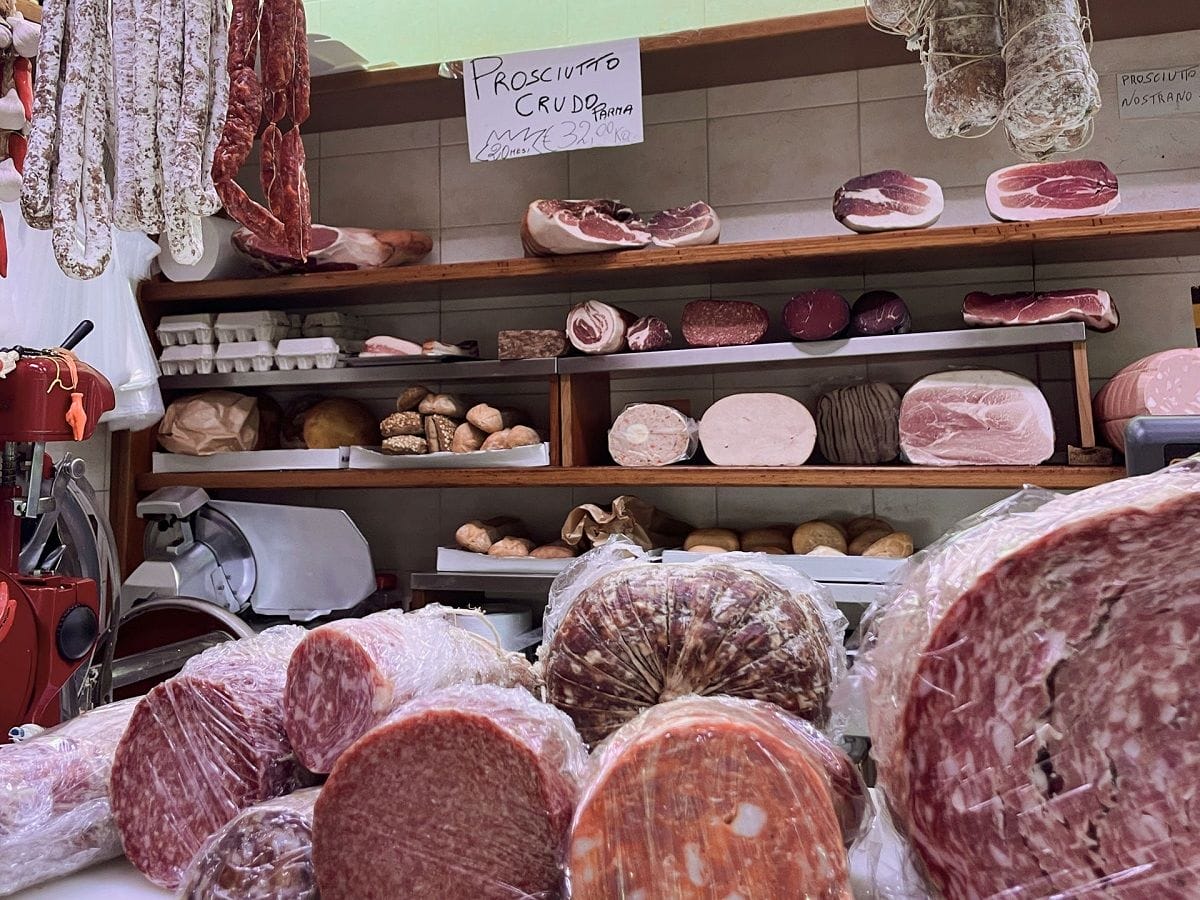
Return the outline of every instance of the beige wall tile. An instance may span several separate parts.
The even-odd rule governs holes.
[[[441,261],[447,263],[516,258],[523,256],[520,234],[520,222],[505,223],[507,224],[443,228],[440,233]]]
[[[323,224],[380,228],[400,228],[436,229],[439,225],[439,161],[436,147],[327,158],[320,161],[320,178],[322,190],[321,213]]]
[[[708,160],[706,150],[706,122],[698,120],[646,126],[644,143],[629,146],[579,151],[570,155],[568,194],[573,197],[615,197],[640,211],[651,211],[684,205],[708,197]]]
[[[844,72],[717,87],[708,89],[708,114],[712,118],[857,103],[856,72]]]
[[[706,90],[693,90],[671,93],[646,95],[643,99],[643,115],[644,125],[683,121],[704,120],[707,116],[708,100]]]
[[[1012,491],[940,489],[905,490],[895,489],[874,490],[875,514],[887,520],[895,527],[911,533],[917,546],[922,548],[939,537],[956,523],[982,509],[1011,495]]]
[[[718,209],[722,224],[722,241],[729,243],[784,239],[795,237],[843,234],[847,231],[832,215],[831,194],[829,199],[799,200],[767,203],[723,205]]]
[[[745,528],[775,524],[795,524],[816,519],[842,520],[872,513],[872,491],[865,489],[813,488],[717,488],[718,522],[722,527]]]
[[[925,97],[925,73],[918,56],[914,52],[911,63],[862,70],[858,71],[858,93],[860,102],[906,97]]]
[[[441,224],[448,227],[487,225],[520,221],[529,203],[535,199],[564,197],[568,189],[568,154],[558,153],[486,163],[471,163],[465,145],[441,147],[441,176],[446,187],[441,198]]]
[[[383,126],[326,132],[322,134],[321,155],[325,157],[404,150],[437,146],[439,142],[439,122],[434,120]]]

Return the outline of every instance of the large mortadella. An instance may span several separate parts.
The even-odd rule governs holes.
[[[1096,395],[1094,403],[1097,420],[1105,437],[1113,447],[1125,452],[1125,428],[1131,419],[1138,416],[1155,415],[1185,416],[1200,415],[1200,348],[1182,348],[1155,353],[1127,366],[1112,377]]]
[[[810,458],[816,442],[816,424],[810,412],[802,403],[786,395],[769,393],[733,394],[720,399],[706,410],[700,421],[699,432],[701,444],[708,459],[715,465],[744,466],[801,466]]]

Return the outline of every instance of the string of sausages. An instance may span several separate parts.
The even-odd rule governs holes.
[[[24,168],[33,101],[31,57],[36,56],[39,39],[39,28],[35,23],[29,22],[16,10],[14,0],[1,0],[0,5],[0,201],[13,202],[20,197],[22,172]],[[0,217],[0,278],[7,275],[7,250],[2,217]]]

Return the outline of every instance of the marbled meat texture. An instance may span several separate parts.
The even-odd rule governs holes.
[[[390,230],[377,230],[361,228],[336,228],[315,224],[310,227],[309,257],[303,262],[297,261],[288,246],[272,241],[243,227],[233,234],[232,240],[236,248],[251,259],[259,268],[272,273],[323,271],[339,271],[398,266],[418,262],[432,251],[432,238],[424,232],[400,229]]]
[[[638,319],[628,327],[626,339],[630,351],[643,352],[668,349],[672,342],[672,335],[666,323],[660,318],[656,316],[645,316]]]
[[[792,297],[783,309],[783,322],[789,334],[798,340],[807,341],[820,341],[829,340],[843,335],[850,323],[850,307],[844,297],[835,291],[822,289],[803,292]]]
[[[618,352],[625,349],[628,328],[637,321],[637,315],[598,300],[587,300],[573,306],[567,315],[566,330],[568,339],[579,352],[598,355]]]
[[[316,877],[312,860],[312,827],[314,804],[321,788],[310,788],[257,804],[244,810],[206,841],[191,864],[179,896],[181,900],[317,900]]]
[[[1159,352],[1136,362],[1118,372],[1097,394],[1094,403],[1096,418],[1104,436],[1112,446],[1123,452],[1125,448],[1125,431],[1130,419],[1143,415],[1200,416],[1200,349],[1185,348]]]
[[[901,449],[908,461],[916,465],[939,466],[983,465],[1039,465],[1054,453],[1055,433],[1049,405],[1036,385],[1021,376],[998,370],[960,370],[931,375],[918,381],[906,393],[901,404],[900,429]]]
[[[437,898],[441,900],[513,900],[527,897],[554,900],[564,892],[562,856],[587,752],[567,716],[523,690],[485,685],[444,689],[414,700],[355,743],[337,763],[317,802],[314,823],[314,858],[321,900],[367,900],[371,898]]]
[[[247,806],[303,787],[309,778],[295,758],[283,726],[283,694],[289,656],[306,632],[301,626],[275,626],[255,636],[214,646],[188,661],[179,674],[152,689],[138,705],[116,750],[111,779],[112,808],[127,858],[146,876],[160,886],[177,889],[193,856],[208,837]]]
[[[689,205],[656,212],[640,224],[650,234],[652,245],[664,247],[681,247],[713,244],[718,241],[721,227],[719,217],[710,205],[699,200]]]
[[[1124,479],[1051,501],[1032,512],[989,518],[922,562],[876,620],[877,639],[865,657],[877,674],[868,709],[879,776],[888,804],[942,897],[1109,897],[1136,900],[1196,897],[1200,891],[1200,860],[1195,853],[1195,785],[1200,777],[1200,707],[1193,701],[1195,648],[1200,640],[1200,583],[1196,578],[1195,548],[1200,545],[1200,465],[1193,460],[1149,476]]]
[[[500,359],[554,358],[564,356],[569,348],[565,331],[550,329],[530,329],[528,330],[502,330],[498,332],[498,355]]]
[[[285,727],[299,760],[313,772],[329,773],[336,760],[353,742],[410,699],[449,685],[493,683],[532,689],[537,685],[531,668],[523,657],[505,651],[454,624],[452,614],[441,606],[432,606],[410,613],[389,609],[365,617],[334,621],[310,631],[296,649],[288,666],[283,708]]]
[[[858,834],[866,806],[866,790],[851,760],[811,726],[770,704],[731,698],[686,697],[653,707],[615,733],[593,757],[572,826],[568,854],[573,900],[605,900],[633,896],[646,900],[704,900],[729,897],[760,898],[802,897],[823,900],[851,900],[847,846]]]
[[[587,743],[595,744],[647,707],[689,694],[723,694],[772,702],[821,726],[828,720],[831,683],[830,640],[815,599],[790,591],[758,573],[730,565],[642,564],[607,573],[577,596],[544,649],[543,660],[548,699],[570,715]]]
[[[934,180],[912,177],[899,170],[887,170],[854,178],[842,185],[835,194],[833,206],[835,217],[849,229],[862,233],[928,227],[935,223],[945,209],[942,189]]]
[[[986,200],[991,216],[1002,221],[1034,221],[1068,217],[1105,215],[1117,207],[1121,200],[1117,176],[1102,162],[1087,160],[1067,160],[1053,163],[1027,163],[1001,169],[989,176],[986,187]]]
[[[1095,289],[1080,289],[1035,293],[1029,292],[994,295],[982,292],[974,292],[965,296],[963,314],[965,324],[983,326],[1007,326],[1074,321],[1081,322],[1096,331],[1105,332],[1111,331],[1119,325],[1119,311],[1107,291]]]
[[[907,334],[912,330],[911,316],[906,304],[900,296],[890,291],[879,290],[865,293],[859,297],[852,308],[849,334],[853,337]]]
[[[652,237],[632,210],[616,200],[601,199],[581,200],[547,200],[533,201],[527,209],[521,225],[522,242],[527,254],[534,256],[558,255],[643,247],[651,243]]]
[[[732,300],[698,300],[687,303],[682,313],[681,330],[686,343],[695,347],[712,347],[755,344],[764,337],[769,326],[769,316],[764,308],[752,302]]]
[[[839,465],[876,465],[894,461],[899,455],[899,423],[901,396],[887,383],[872,382],[849,386],[831,391],[821,397],[817,406],[817,439],[820,452],[828,462]]]
[[[698,424],[676,408],[659,404],[640,403],[627,406],[615,419],[608,435],[608,446],[610,454],[618,465],[638,467],[651,466],[663,466],[690,459],[698,447]]]

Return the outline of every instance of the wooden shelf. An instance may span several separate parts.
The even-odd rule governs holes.
[[[177,283],[160,280],[142,283],[140,298],[152,312],[248,309],[262,306],[266,297],[293,308],[471,296],[506,296],[529,293],[769,280],[836,275],[1189,255],[1200,251],[1200,208],[1172,211],[1064,219],[1035,223],[1003,223],[860,235],[852,233],[673,249],[647,249],[545,258],[525,258],[243,279]]]
[[[748,22],[643,38],[641,42],[643,90],[647,95],[907,63],[918,65],[918,56],[908,51],[903,38],[878,32],[869,25],[862,7]],[[313,79],[312,114],[304,130],[314,132],[459,116],[464,112],[462,81],[440,77],[436,64],[404,68],[394,67],[327,75]],[[1089,0],[1096,41],[1200,28],[1200,4],[1175,0]]]
[[[860,467],[808,466],[793,468],[750,468],[703,466],[674,466],[659,468],[585,467],[466,469],[352,470],[141,474],[135,479],[138,492],[148,492],[172,485],[188,485],[217,490],[448,488],[596,487],[601,488],[652,486],[823,487],[1013,489],[1031,484],[1050,489],[1072,490],[1090,487],[1124,477],[1124,470],[1116,467],[1068,467],[1062,466],[939,468],[908,466]]]

